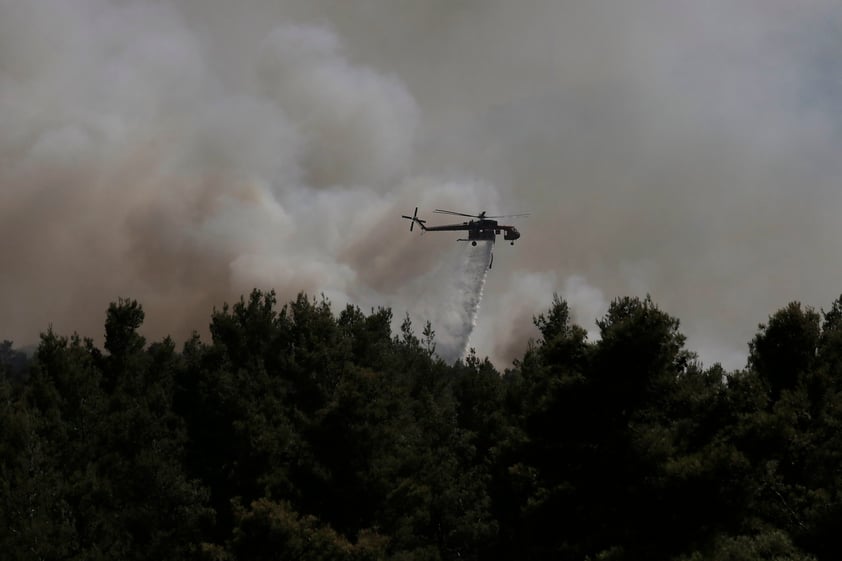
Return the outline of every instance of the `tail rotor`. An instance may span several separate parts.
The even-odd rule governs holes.
[[[415,223],[418,223],[421,228],[425,230],[424,223],[427,221],[417,218],[418,207],[415,207],[415,211],[413,216],[402,215],[402,219],[403,218],[411,220],[410,231],[413,231]]]

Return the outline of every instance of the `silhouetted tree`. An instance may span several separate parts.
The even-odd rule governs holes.
[[[795,302],[771,315],[751,342],[747,368],[734,372],[701,364],[687,348],[677,320],[646,298],[617,298],[598,322],[599,336],[594,342],[573,322],[568,304],[557,297],[534,321],[540,335],[503,375],[473,352],[451,365],[436,356],[435,332],[429,322],[417,337],[407,316],[394,336],[391,309],[347,306],[335,315],[329,301],[301,295],[280,307],[273,292],[256,291],[212,313],[209,342],[194,334],[179,351],[170,338],[148,344],[140,332],[145,314],[137,301],[122,298],[106,310],[104,350],[78,335],[63,337],[48,329],[31,361],[6,342],[0,344],[0,528],[3,559],[200,559],[495,560],[505,559],[694,561],[704,559],[834,560],[842,556],[842,474],[842,297],[821,315]]]

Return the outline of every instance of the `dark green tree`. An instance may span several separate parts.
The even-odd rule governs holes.
[[[778,399],[784,390],[795,388],[804,376],[809,374],[815,362],[820,339],[820,315],[811,308],[803,308],[799,302],[792,302],[785,308],[772,315],[767,323],[759,326],[760,330],[750,344],[749,365],[768,386],[772,400]]]

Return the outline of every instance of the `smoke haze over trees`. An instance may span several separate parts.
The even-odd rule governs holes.
[[[51,322],[61,333],[79,329],[101,341],[95,311],[128,292],[144,301],[149,334],[185,341],[193,328],[205,332],[206,311],[259,285],[289,300],[302,290],[327,294],[336,305],[388,306],[420,323],[442,321],[451,278],[417,283],[456,251],[451,237],[408,235],[398,217],[414,207],[502,213],[532,211],[519,247],[500,247],[472,343],[501,367],[523,353],[524,337],[547,292],[564,295],[576,320],[593,335],[614,294],[651,295],[686,320],[687,336],[706,362],[742,367],[754,325],[779,302],[799,298],[815,307],[834,298],[842,271],[838,257],[840,195],[840,5],[834,1],[660,2],[446,1],[224,0],[0,0],[0,338],[29,344]]]
[[[194,337],[178,349],[171,339],[147,340],[143,335],[147,313],[136,300],[120,299],[107,307],[103,347],[84,337],[45,331],[35,354],[29,359],[7,341],[0,346],[0,545],[5,559],[135,559],[562,560],[835,560],[841,556],[842,482],[837,465],[842,451],[842,296],[821,312],[794,302],[770,315],[751,340],[748,367],[737,371],[702,366],[687,344],[679,322],[649,298],[624,297],[613,300],[598,323],[598,341],[572,320],[569,304],[557,297],[533,320],[538,334],[512,368],[502,373],[474,354],[451,364],[437,358],[435,334],[429,324],[418,334],[407,317],[395,335],[391,310],[348,307],[335,314],[328,301],[300,295],[282,306],[274,293],[255,292],[212,313],[209,341]]]

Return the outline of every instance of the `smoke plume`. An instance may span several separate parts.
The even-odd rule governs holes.
[[[500,243],[469,344],[504,368],[535,334],[531,316],[546,310],[555,292],[568,298],[579,322],[588,330],[613,296],[650,294],[666,311],[680,318],[690,346],[706,361],[741,367],[755,325],[791,299],[826,308],[838,295],[842,270],[838,256],[842,129],[841,7],[832,0],[712,2],[410,1],[262,0],[0,0],[0,336],[26,345],[51,323],[57,331],[99,336],[107,303],[123,295],[139,299],[147,311],[146,335],[183,337],[207,324],[211,309],[255,287],[276,290],[282,302],[301,291],[328,296],[336,305],[391,306],[399,319],[408,311],[417,326],[428,319],[443,339],[457,274],[437,283],[423,282],[455,258],[454,237],[447,233],[412,236],[399,216],[419,207],[424,218],[434,208],[495,214],[533,212],[517,226],[523,235],[514,248]]]

